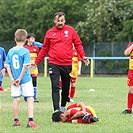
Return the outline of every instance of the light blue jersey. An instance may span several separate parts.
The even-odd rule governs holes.
[[[3,63],[6,59],[6,54],[4,48],[0,47],[0,72],[3,68]],[[1,73],[0,74],[0,80],[1,82],[3,77]]]
[[[5,65],[10,66],[12,73],[12,74],[14,78],[15,81],[20,75],[24,64],[25,65],[30,65],[30,55],[29,50],[23,47],[19,47],[17,46],[12,48],[11,48],[8,53],[6,59]],[[25,73],[20,83],[21,84],[23,84],[29,82],[31,79],[29,68],[27,68]]]
[[[43,44],[39,42],[35,42],[37,41],[33,42],[34,45],[41,49]]]

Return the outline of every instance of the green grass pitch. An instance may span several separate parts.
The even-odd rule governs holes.
[[[12,127],[13,123],[12,102],[13,100],[10,95],[10,92],[0,92],[0,107],[1,105],[0,114],[0,133],[56,133],[133,133],[133,115],[125,115],[121,113],[126,108],[128,87],[127,89],[127,77],[96,77],[92,78],[88,77],[78,77],[76,84],[77,87],[74,100],[75,102],[79,102],[83,101],[87,105],[92,106],[95,110],[99,119],[99,122],[92,124],[82,124],[60,123],[53,123],[51,119],[51,114],[53,113],[53,109],[51,95],[51,88],[50,81],[49,77],[44,77],[38,76],[38,87],[37,96],[39,103],[34,103],[34,119],[37,124],[40,125],[40,129],[26,128],[27,122],[27,103],[23,101],[22,97],[19,108],[19,118],[21,123],[21,127]],[[10,80],[8,76],[6,76],[3,81],[3,87],[5,88],[10,87]],[[96,91],[90,91],[90,89],[94,89]],[[67,103],[68,106],[72,103]]]

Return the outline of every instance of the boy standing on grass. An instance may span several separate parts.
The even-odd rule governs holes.
[[[73,44],[73,50],[72,65],[72,70],[70,74],[71,78],[70,79],[70,88],[69,92],[70,102],[74,102],[74,100],[73,100],[76,89],[76,83],[77,75],[78,77],[81,73],[81,63],[82,65],[81,60],[82,60],[78,53],[77,52],[77,51],[74,46]]]
[[[127,99],[127,109],[122,112],[124,114],[131,114],[132,112],[133,98],[133,42],[129,43],[125,51],[124,50],[124,55],[127,55],[125,56],[130,55],[129,63],[128,78],[128,82],[127,82],[129,89]]]
[[[28,67],[30,64],[30,55],[29,50],[28,50],[22,46],[25,44],[27,36],[27,31],[23,29],[18,29],[15,33],[15,38],[16,46],[10,49],[7,55],[5,65],[10,78],[12,84],[11,87],[11,95],[14,99],[13,106],[14,122],[14,126],[20,126],[20,122],[18,118],[18,109],[20,101],[20,97],[22,96],[27,97],[28,109],[28,122],[27,127],[39,128],[39,127],[33,120],[33,109],[34,97],[33,99],[34,93],[33,89],[32,80],[30,74],[29,68]]]
[[[34,45],[35,39],[35,35],[32,33],[28,33],[27,38],[27,39],[26,43],[24,47],[29,50],[30,54],[30,62],[33,63],[34,62],[36,58],[39,53],[40,50],[39,47],[38,47]],[[39,102],[39,99],[38,101],[36,97],[37,93],[37,82],[38,72],[38,68],[37,67],[32,71],[30,72],[32,79],[33,86],[34,90],[34,102]],[[27,101],[27,99],[25,96],[24,100]]]

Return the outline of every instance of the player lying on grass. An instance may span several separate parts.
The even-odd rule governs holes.
[[[78,102],[80,103],[71,104],[73,105],[68,106],[66,111],[64,112],[59,111],[55,112],[52,114],[52,118],[53,122],[64,122],[79,123],[89,124],[91,123],[98,122],[98,118],[97,117],[94,109],[90,106],[84,106],[86,105],[82,102]]]

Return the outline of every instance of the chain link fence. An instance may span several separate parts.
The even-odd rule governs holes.
[[[86,54],[87,57],[124,57],[124,51],[126,48],[129,42],[120,42],[122,43],[114,42],[99,42],[101,43],[96,43],[92,44],[84,45],[84,47]],[[94,74],[98,75],[99,74],[103,74],[112,75],[114,74],[123,75],[127,74],[128,66],[128,60],[111,60],[105,59],[107,60],[94,60],[94,65],[95,71],[94,69]],[[7,53],[9,49],[15,45],[14,41],[7,41],[5,42],[0,42],[0,46],[4,48],[6,52]],[[90,66],[86,67],[83,62],[82,65],[82,73],[83,75],[87,75],[90,74]],[[39,73],[43,74],[44,72],[44,61],[43,61],[38,65]],[[48,70],[48,67],[47,68]]]

